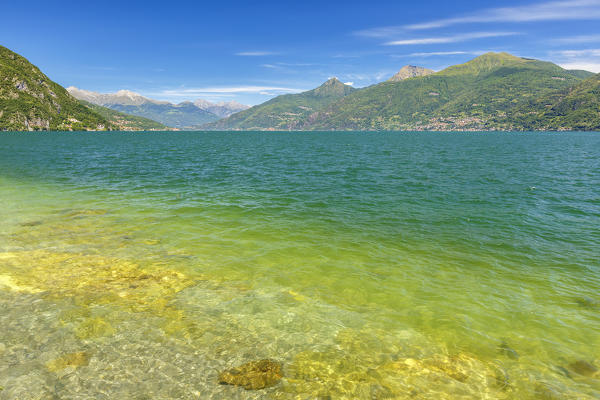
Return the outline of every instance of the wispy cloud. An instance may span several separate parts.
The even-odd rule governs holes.
[[[572,69],[585,70],[597,73],[600,72],[600,48],[593,48],[589,49],[583,49],[565,50],[553,51],[549,53],[551,57],[555,59],[560,66],[566,69]]]
[[[278,63],[270,64],[261,64],[261,66],[265,68],[276,69],[283,69],[289,67],[304,67],[315,66],[319,64],[309,63],[296,63],[276,62]]]
[[[475,32],[471,33],[454,35],[435,37],[421,38],[397,40],[386,42],[385,45],[392,45],[396,46],[401,45],[416,45],[439,44],[453,43],[484,38],[499,37],[517,35],[517,32]]]
[[[486,53],[486,51],[442,51],[438,52],[421,52],[411,53],[407,55],[401,56],[404,57],[408,56],[413,57],[428,57],[441,56],[464,55],[480,55]],[[398,57],[397,55],[393,57]]]
[[[502,22],[511,23],[545,21],[562,20],[593,20],[600,19],[600,0],[568,0],[564,1],[558,1],[546,2],[523,6],[496,8],[482,10],[476,13],[459,17],[436,20],[423,23],[408,25],[403,28],[417,30],[439,28],[460,24],[475,23]]]
[[[584,57],[600,57],[600,49],[580,49],[576,50],[564,50],[553,52],[553,54],[569,58]]]
[[[234,54],[237,56],[248,56],[252,57],[263,56],[276,55],[279,53],[268,51],[248,51],[244,52],[239,52]]]
[[[340,79],[347,81],[351,81],[353,84],[357,84],[358,86],[362,86],[374,83],[379,82],[383,79],[386,79],[394,74],[397,71],[389,69],[391,70],[383,70],[372,73],[346,73],[340,75]]]
[[[556,39],[553,41],[563,44],[572,44],[595,43],[600,43],[600,33],[595,35],[585,35],[566,37]]]
[[[236,86],[234,87],[215,87],[193,88],[169,89],[153,94],[155,95],[170,98],[181,98],[197,96],[223,94],[267,94],[272,95],[290,93],[296,93],[304,91],[304,89],[270,86]]]
[[[563,63],[558,64],[563,68],[571,70],[583,70],[596,73],[600,73],[600,61],[597,62],[581,60],[582,61],[578,61]]]

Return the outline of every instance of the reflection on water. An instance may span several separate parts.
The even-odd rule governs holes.
[[[366,203],[351,201],[351,208],[324,212],[291,214],[288,208],[254,208],[260,197],[236,200],[226,185],[206,193],[204,203],[183,207],[180,200],[161,197],[162,189],[146,192],[146,200],[134,192],[100,193],[98,182],[86,189],[54,182],[32,184],[32,180],[3,177],[0,182],[4,204],[0,242],[0,399],[79,398],[155,398],[395,399],[591,399],[600,397],[600,320],[598,266],[592,257],[596,237],[580,238],[563,219],[563,240],[555,249],[552,240],[525,231],[529,228],[498,221],[496,227],[461,221],[461,216],[446,223],[416,216],[403,218],[405,229],[399,232]],[[524,242],[497,239],[518,236],[509,229],[523,229]],[[557,253],[572,246],[575,250],[563,261]],[[584,214],[590,222],[599,215],[595,209]],[[327,205],[314,204],[307,209],[327,210]],[[245,208],[224,204],[224,198],[236,205],[247,201]],[[282,193],[264,194],[267,203]],[[549,250],[544,254],[534,252],[535,247]],[[367,224],[369,214],[376,223]]]

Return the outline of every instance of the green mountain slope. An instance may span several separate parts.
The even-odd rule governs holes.
[[[309,123],[311,115],[329,105],[355,91],[352,87],[344,84],[336,78],[332,78],[315,89],[297,94],[281,95],[264,103],[232,115],[229,117],[204,126],[205,129],[224,130],[282,130],[297,129]]]
[[[597,74],[572,87],[560,92],[556,92],[540,98],[525,106],[518,109],[509,117],[525,129],[536,130],[600,130],[600,74]]]
[[[84,105],[103,117],[120,130],[129,130],[133,131],[146,130],[169,130],[170,128],[160,123],[147,118],[127,114],[88,102],[83,100],[78,100]]]
[[[437,130],[490,129],[521,129],[517,121],[506,117],[514,110],[527,106],[535,99],[566,90],[580,82],[585,73],[581,71],[567,71],[552,63],[520,58],[504,53],[488,53],[466,63],[450,67],[438,73],[396,82],[386,82],[352,93],[313,116],[302,128],[306,129],[399,130],[414,129]]]
[[[102,116],[83,105],[69,94],[64,88],[51,80],[25,58],[0,45],[0,130],[103,130],[112,128],[111,124]]]

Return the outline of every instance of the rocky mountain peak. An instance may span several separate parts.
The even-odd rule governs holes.
[[[436,71],[422,67],[410,65],[406,65],[399,70],[396,74],[388,80],[392,82],[396,82],[411,78],[429,75],[434,73]]]

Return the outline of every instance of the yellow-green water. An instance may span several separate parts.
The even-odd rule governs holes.
[[[592,399],[600,397],[600,284],[600,135],[592,133],[194,133],[1,134],[0,144],[0,399],[76,399],[259,398],[290,399]],[[276,386],[256,391],[218,384],[218,372],[265,357],[283,363],[283,378]]]

